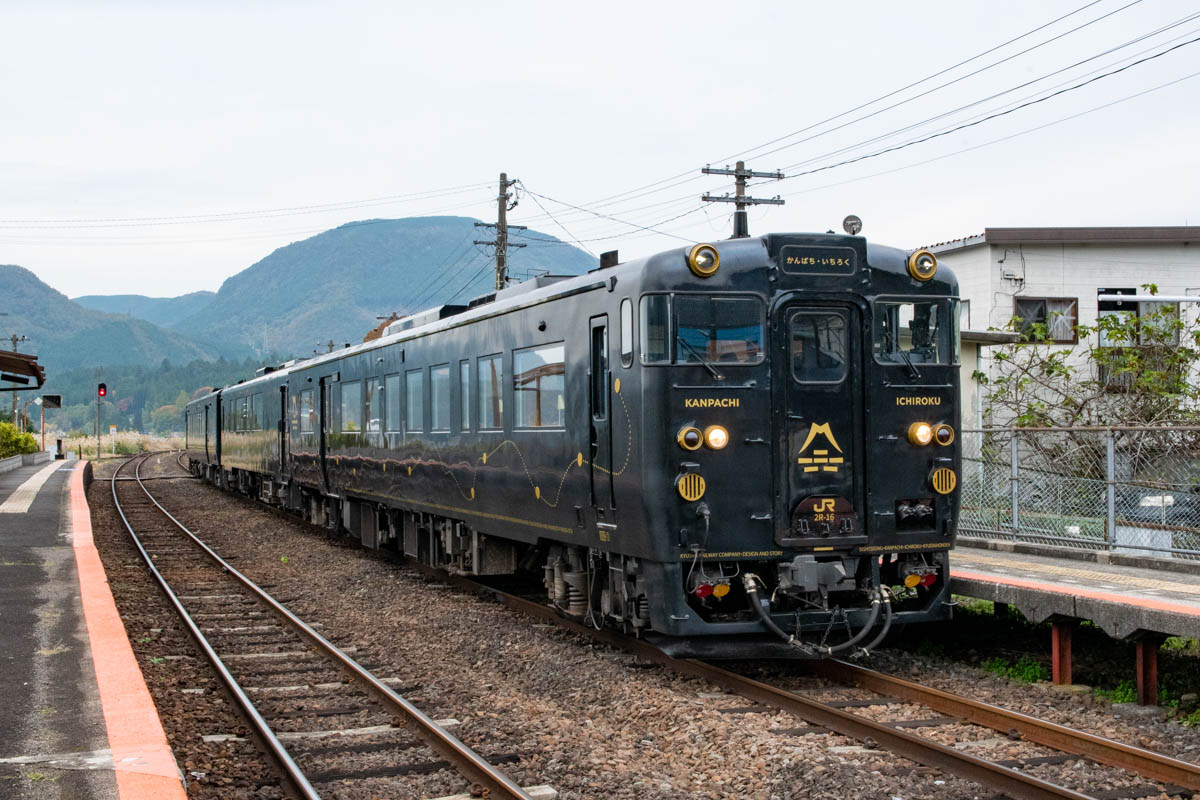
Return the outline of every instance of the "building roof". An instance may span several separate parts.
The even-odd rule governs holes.
[[[1065,227],[985,228],[984,233],[932,245],[928,248],[935,253],[967,248],[983,244],[1006,245],[1085,244],[1158,244],[1200,242],[1200,226],[1168,226],[1164,227]]]
[[[985,346],[1008,344],[1019,340],[1020,335],[1016,332],[990,330],[986,331],[980,330],[960,330],[960,341]]]
[[[44,368],[38,364],[36,356],[12,352],[0,351],[0,383],[7,384],[2,387],[4,391],[27,389],[39,389],[44,385],[45,379]],[[30,378],[37,385],[29,386]]]

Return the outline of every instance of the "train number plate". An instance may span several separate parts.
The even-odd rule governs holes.
[[[796,508],[792,516],[792,536],[824,538],[858,535],[861,531],[858,515],[850,502],[840,497],[807,497]]]

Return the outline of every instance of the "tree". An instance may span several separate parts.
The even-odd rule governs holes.
[[[1162,304],[1139,313],[1132,311],[1102,315],[1095,325],[1075,325],[1078,345],[1065,346],[1049,343],[1050,322],[1032,323],[1015,316],[1006,328],[1021,334],[1021,341],[994,349],[992,375],[978,373],[974,376],[989,388],[985,418],[989,425],[1062,428],[1193,425],[1200,421],[1200,383],[1195,372],[1200,363],[1200,325],[1177,312],[1174,305]],[[1051,436],[1026,436],[1021,439],[1048,464],[1081,476],[1102,476],[1105,459],[1102,443],[1094,434],[1068,431]],[[1140,460],[1171,449],[1200,447],[1200,436],[1193,432],[1149,436],[1118,433],[1117,449]],[[1155,295],[1158,288],[1150,283],[1142,288]]]

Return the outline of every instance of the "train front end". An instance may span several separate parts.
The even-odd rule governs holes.
[[[671,500],[654,527],[666,527],[677,561],[663,566],[666,592],[654,630],[670,632],[660,644],[680,654],[732,656],[768,653],[821,657],[876,647],[897,624],[948,618],[949,561],[959,509],[959,392],[957,283],[931,254],[877,246],[856,235],[781,234],[690,248],[674,291],[643,295],[641,313],[643,353],[661,359],[659,378],[646,381],[645,397],[663,403],[663,429],[654,433],[663,443]]]

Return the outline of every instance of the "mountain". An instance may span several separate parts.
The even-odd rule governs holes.
[[[395,311],[402,314],[450,302],[462,303],[493,290],[494,279],[492,250],[473,244],[474,240],[493,238],[493,230],[476,227],[476,220],[459,217],[423,217],[352,222],[279,249],[225,281],[207,306],[173,326],[203,341],[245,345],[260,353],[279,352],[305,356],[331,339],[336,343],[357,342],[379,322],[377,318]],[[527,247],[510,250],[509,276],[519,279],[535,273],[580,274],[598,265],[592,256],[551,236],[531,231],[512,231],[510,243],[527,243]]]
[[[73,301],[87,308],[111,314],[123,314],[167,328],[175,327],[179,321],[200,312],[211,303],[216,294],[211,291],[199,291],[176,297],[166,298],[148,297],[141,295],[94,295],[75,297]]]
[[[201,345],[178,333],[164,329],[143,320],[96,311],[75,303],[37,278],[35,274],[21,267],[0,265],[0,292],[7,315],[3,321],[5,335],[14,333],[28,337],[28,341],[16,345],[20,352],[36,354],[49,375],[82,367],[92,367],[115,364],[132,365],[158,365],[165,359],[179,364],[198,359],[214,359],[223,353],[233,354],[237,350]],[[7,349],[12,345],[0,342]]]

